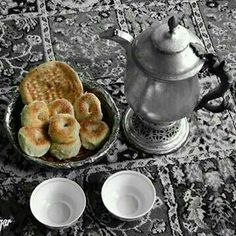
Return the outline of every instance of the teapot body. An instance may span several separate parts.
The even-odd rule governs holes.
[[[229,97],[224,98],[224,95],[231,85],[233,81],[231,74],[225,69],[225,63],[218,61],[217,57],[213,54],[206,52],[204,45],[198,37],[180,24],[177,18],[173,16],[169,19],[167,23],[154,25],[144,31],[135,38],[125,32],[112,27],[100,34],[101,38],[112,40],[120,44],[126,49],[127,61],[126,73],[124,81],[124,91],[126,99],[130,107],[126,112],[123,118],[122,122],[124,133],[128,140],[138,148],[148,153],[163,154],[169,153],[175,151],[186,142],[189,132],[189,125],[186,118],[194,111],[203,108],[215,113],[224,111],[226,109],[233,109],[229,102]],[[220,84],[206,94],[200,99],[200,87],[198,77],[199,71],[204,67],[209,69],[209,72],[214,74],[220,78]],[[210,101],[221,97],[223,98],[220,104],[212,104]]]
[[[205,108],[212,112],[222,112],[227,106],[227,101],[223,100],[221,104],[216,106],[208,102],[212,100],[223,96],[229,88],[232,81],[231,76],[224,70],[224,62],[220,63],[217,59],[215,55],[206,53],[204,45],[198,37],[190,31],[178,23],[178,21],[175,17],[171,17],[166,24],[156,24],[145,30],[134,39],[127,33],[114,28],[111,28],[99,34],[101,38],[110,39],[121,44],[126,49],[127,59],[126,77],[124,81],[125,95],[128,103],[135,113],[146,121],[156,124],[160,122],[169,122],[178,120],[188,116],[194,110]],[[208,70],[218,76],[221,80],[219,86],[210,91],[199,100],[200,90],[197,75],[202,68],[204,64],[210,69]]]
[[[200,92],[199,83],[197,75],[188,78],[183,80],[177,81],[168,81],[158,80],[158,78],[153,78],[152,75],[147,74],[138,67],[132,59],[133,58],[129,55],[127,62],[126,74],[124,82],[125,84],[124,90],[127,101],[130,106],[134,111],[138,115],[146,121],[153,123],[166,122],[178,120],[187,116],[192,112],[197,105],[199,98]]]

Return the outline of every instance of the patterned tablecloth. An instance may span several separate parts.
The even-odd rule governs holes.
[[[113,42],[99,39],[98,34],[113,25],[136,36],[154,22],[161,21],[172,15],[184,15],[181,24],[193,31],[201,38],[208,52],[216,53],[227,61],[231,69],[236,69],[236,0],[227,1],[167,0],[146,1],[135,0],[0,0],[0,145],[0,234],[8,236],[15,235],[48,235],[115,235],[119,236],[150,235],[163,235],[232,236],[236,234],[236,154],[234,150],[236,146],[236,113],[232,111],[215,114],[202,110],[192,114],[189,118],[190,126],[190,136],[186,145],[173,154],[162,156],[147,155],[129,147],[121,135],[107,157],[101,162],[88,167],[72,170],[56,170],[43,168],[27,161],[17,155],[7,138],[3,125],[4,111],[12,94],[25,72],[47,60],[64,60],[78,70],[86,70],[111,93],[122,113],[128,107],[124,95],[123,79],[126,61],[124,49],[119,45]],[[29,208],[29,197],[34,187],[45,179],[62,176],[73,180],[80,184],[84,190],[87,198],[87,204],[84,214],[73,227],[59,231],[55,231],[45,228],[34,219]],[[157,198],[153,209],[142,220],[126,223],[113,218],[107,211],[101,202],[100,192],[102,184],[108,176],[117,171],[125,169],[135,170],[143,173],[151,179],[156,189]],[[198,74],[203,94],[217,84],[217,78],[206,72]],[[230,102],[234,104],[235,89],[231,88]],[[4,219],[11,219],[8,227]]]

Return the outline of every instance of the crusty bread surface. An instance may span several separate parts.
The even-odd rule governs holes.
[[[51,61],[42,64],[31,70],[20,83],[20,92],[22,99],[23,103],[26,104],[30,103],[36,100],[44,101],[48,103],[58,98],[65,98],[73,104],[76,98],[83,94],[83,86],[77,73],[67,64],[63,62],[59,61]]]

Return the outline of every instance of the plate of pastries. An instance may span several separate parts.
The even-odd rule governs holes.
[[[82,166],[97,161],[104,156],[114,143],[118,134],[120,117],[119,112],[114,101],[107,91],[100,85],[90,78],[86,78],[86,75],[81,72],[79,74],[70,66],[64,62],[58,61],[48,61],[30,70],[23,79],[8,106],[5,117],[5,125],[11,142],[19,153],[28,159],[43,165],[58,168],[70,168]]]

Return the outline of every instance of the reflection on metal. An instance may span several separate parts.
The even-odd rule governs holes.
[[[79,152],[78,156],[72,158],[68,160],[58,160],[47,154],[41,158],[30,156],[24,153],[21,149],[18,142],[18,131],[21,126],[19,117],[21,112],[24,105],[21,99],[20,94],[17,90],[14,94],[7,108],[5,116],[5,125],[9,139],[19,154],[32,161],[38,164],[55,168],[74,168],[90,164],[101,159],[113,145],[117,138],[119,130],[120,120],[120,116],[119,111],[114,101],[110,95],[105,89],[95,82],[86,78],[86,76],[80,76],[85,90],[94,93],[98,97],[101,102],[103,112],[104,116],[104,121],[109,125],[110,129],[110,135],[104,144],[98,149],[93,152],[84,149],[84,150]]]
[[[221,112],[227,109],[232,109],[232,105],[229,104],[229,98],[225,97],[225,92],[228,91],[233,81],[232,75],[228,72],[224,62],[220,62],[215,55],[206,53],[204,45],[198,37],[186,28],[179,24],[179,18],[171,17],[168,22],[160,25],[154,25],[148,28],[135,38],[129,37],[127,33],[114,28],[101,33],[100,37],[115,41],[119,43],[126,49],[127,59],[127,65],[124,86],[124,92],[130,108],[123,119],[123,126],[125,134],[128,140],[141,150],[150,153],[163,154],[172,152],[184,144],[188,136],[189,130],[189,125],[186,118],[194,111],[204,108],[212,112]],[[204,64],[209,68],[209,71],[218,76],[221,82],[217,87],[210,91],[200,100],[200,88],[197,74],[202,68]],[[207,102],[222,97],[224,101],[219,105],[213,105]]]
[[[136,147],[148,153],[159,154],[166,154],[172,152],[176,150],[184,144],[188,137],[189,131],[189,126],[188,122],[186,118],[177,121],[171,122],[159,122],[159,124],[155,124],[149,123],[143,120],[133,112],[133,110],[129,108],[126,113],[122,121],[124,132],[128,140]]]

